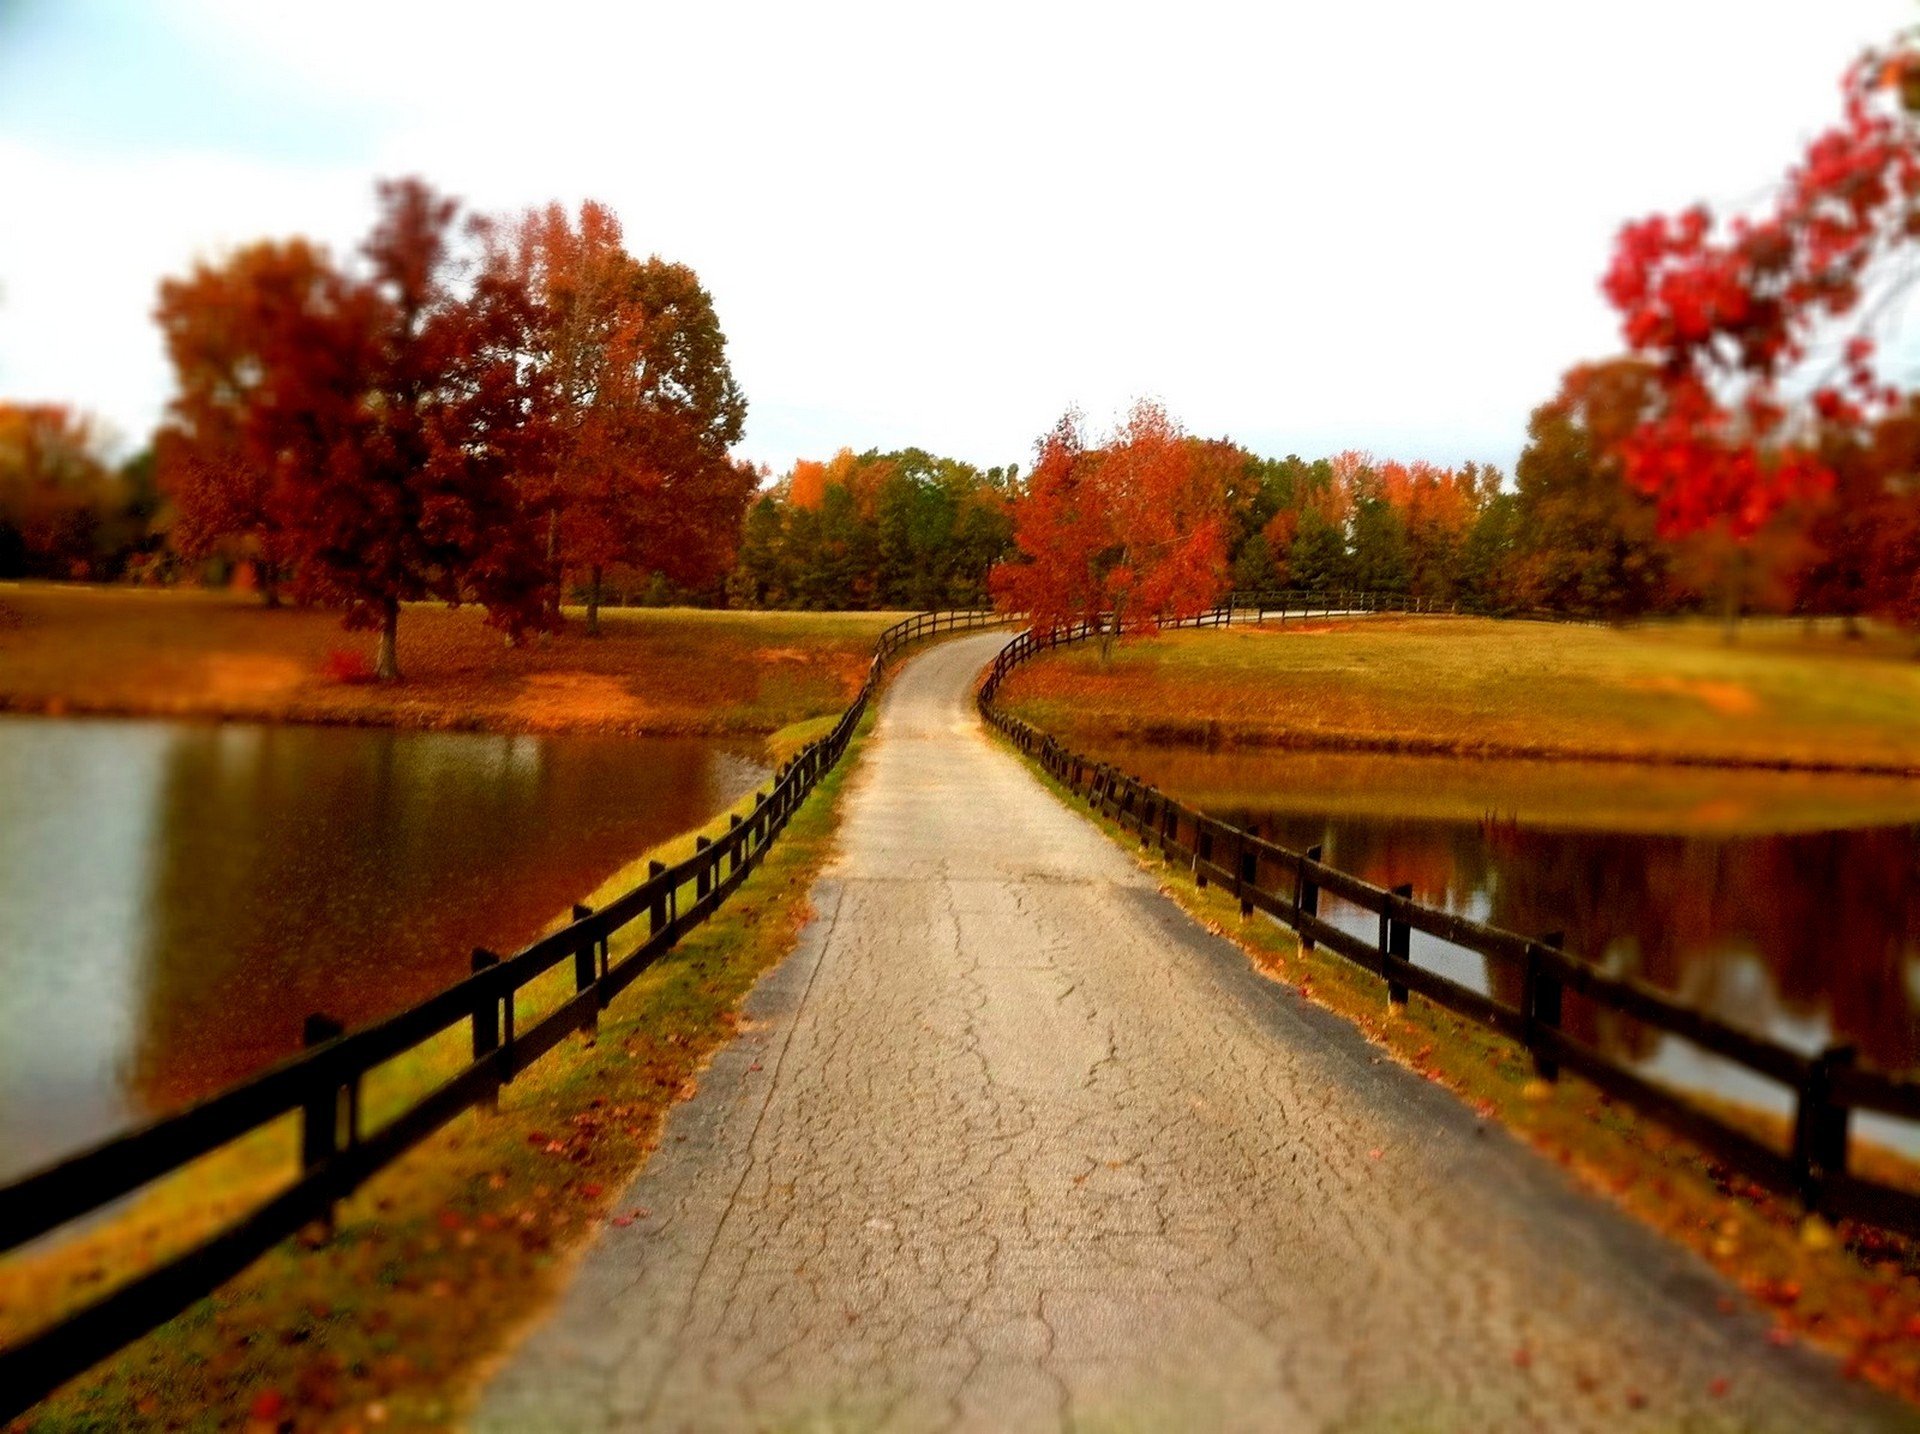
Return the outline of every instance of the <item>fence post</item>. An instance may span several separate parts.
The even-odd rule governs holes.
[[[1237,871],[1238,875],[1237,884],[1240,914],[1243,919],[1250,918],[1254,909],[1248,893],[1257,886],[1257,878],[1259,854],[1257,847],[1243,834],[1237,838],[1238,856]]]
[[[1205,889],[1209,883],[1203,866],[1212,862],[1213,844],[1213,834],[1205,817],[1197,824],[1192,869],[1193,878],[1197,889]]]
[[[1316,844],[1306,851],[1296,869],[1296,883],[1295,906],[1297,914],[1309,917],[1318,917],[1319,893],[1318,884],[1308,878],[1306,863],[1319,863],[1323,855],[1323,846]],[[1316,948],[1312,936],[1301,933],[1302,949],[1309,952]]]
[[[574,951],[574,969],[577,995],[594,985],[600,974],[598,957],[600,948],[600,941],[589,932]],[[571,910],[575,923],[593,916],[593,906],[575,903]],[[586,1029],[597,1030],[599,1005],[597,1004],[586,1020]]]
[[[668,925],[668,898],[670,893],[663,887],[655,896],[649,910],[649,937],[656,936]],[[657,860],[649,860],[649,880],[662,876],[667,869],[664,863]]]
[[[498,996],[487,996],[477,1001],[472,1016],[472,1053],[476,1063],[494,1054],[501,1047],[501,1002]],[[484,948],[474,948],[471,957],[471,971],[476,975],[500,964],[500,956]],[[488,1103],[490,1108],[498,1110],[499,1101],[498,1085],[496,1083]],[[503,1084],[506,1078],[503,1072],[499,1084]]]
[[[347,1091],[337,1083],[329,1083],[322,1089],[311,1094],[301,1110],[301,1157],[303,1174],[310,1174],[326,1165],[341,1149],[343,1142],[342,1104]],[[313,1013],[304,1018],[301,1044],[306,1048],[316,1047],[343,1035],[346,1029],[341,1022],[323,1013]],[[335,1204],[330,1199],[317,1221],[328,1239],[334,1232]]]
[[[1851,1109],[1831,1100],[1832,1075],[1854,1063],[1857,1054],[1851,1046],[1828,1047],[1811,1061],[1797,1096],[1791,1159],[1803,1202],[1810,1211],[1818,1211],[1825,1184],[1830,1177],[1846,1174]]]
[[[1540,954],[1541,948],[1560,949],[1564,942],[1564,932],[1553,932],[1528,945],[1523,973],[1521,1000],[1521,1012],[1526,1043],[1532,1053],[1536,1075],[1542,1080],[1555,1081],[1560,1073],[1557,1060],[1540,1052],[1537,1031],[1558,1031],[1562,1016],[1562,985],[1557,975],[1548,970]]]
[[[742,842],[736,839],[732,844],[730,850],[730,873],[738,873],[741,865]],[[737,813],[730,813],[729,818],[729,833],[736,833],[743,822]]]
[[[712,867],[709,863],[702,865],[696,874],[696,899],[702,899],[708,896],[712,888]],[[703,835],[696,837],[696,855],[709,849],[712,845],[711,840]]]
[[[1383,976],[1386,980],[1389,1004],[1395,1006],[1405,1006],[1410,998],[1407,986],[1393,978],[1396,964],[1410,961],[1410,927],[1406,922],[1390,915],[1388,909],[1382,909],[1379,926],[1379,946]],[[1410,900],[1413,894],[1412,884],[1400,884],[1391,889],[1390,896]]]

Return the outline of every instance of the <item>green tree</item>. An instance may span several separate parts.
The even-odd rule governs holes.
[[[1309,507],[1302,512],[1298,531],[1289,554],[1290,579],[1293,585],[1311,591],[1322,592],[1346,587],[1351,579],[1345,536],[1317,508]]]

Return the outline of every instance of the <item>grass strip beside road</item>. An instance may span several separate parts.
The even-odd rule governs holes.
[[[1243,919],[1236,900],[1217,886],[1197,889],[1186,870],[1143,851],[1138,839],[1088,806],[1030,761],[1029,769],[1061,802],[1104,832],[1160,881],[1160,890],[1211,933],[1237,943],[1263,973],[1289,990],[1291,998],[1328,1008],[1353,1024],[1382,1054],[1465,1100],[1482,1120],[1504,1128],[1603,1198],[1699,1255],[1770,1315],[1775,1342],[1805,1341],[1837,1355],[1849,1377],[1862,1378],[1920,1404],[1920,1246],[1864,1228],[1803,1220],[1796,1206],[1728,1173],[1701,1150],[1571,1075],[1551,1084],[1537,1080],[1524,1049],[1415,995],[1390,1017],[1384,981],[1324,950],[1304,951],[1293,932],[1259,913]],[[1855,1172],[1920,1189],[1920,1169],[1891,1153],[1855,1143]],[[1786,1142],[1785,1121],[1717,1101],[1715,1112],[1782,1149]]]
[[[1878,631],[1858,641],[1785,623],[1753,628],[1729,645],[1706,623],[1671,622],[1626,629],[1470,618],[1381,618],[1339,622],[1173,632],[1119,646],[1105,662],[1093,643],[1045,653],[1017,669],[1000,692],[1004,708],[1082,750],[1119,740],[1178,746],[1254,746],[1466,756],[1554,758],[1889,773],[1920,773],[1920,667],[1906,638]]]
[[[601,1223],[641,1217],[615,1203],[656,1144],[668,1109],[691,1093],[708,1056],[735,1032],[739,1005],[758,978],[787,954],[810,913],[809,889],[833,849],[841,790],[873,719],[869,714],[853,744],[727,904],[603,1013],[596,1037],[575,1037],[506,1087],[498,1113],[469,1112],[343,1203],[332,1239],[287,1242],[208,1299],[71,1384],[18,1425],[39,1434],[144,1427],[197,1430],[248,1424],[305,1429],[438,1429],[457,1419],[516,1327],[538,1316]],[[288,1119],[147,1190],[115,1218],[39,1251],[27,1250],[0,1265],[0,1341],[34,1328],[216,1228],[284,1184],[295,1172],[298,1133]],[[376,1071],[362,1093],[370,1129],[449,1076],[471,1057],[464,1025]],[[522,1029],[573,993],[570,962],[523,990],[516,1015]],[[644,877],[649,859],[673,861],[693,850],[692,832],[639,858],[588,899],[597,905]],[[705,833],[726,830],[724,814]]]

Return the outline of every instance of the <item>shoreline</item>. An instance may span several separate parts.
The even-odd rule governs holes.
[[[355,710],[295,703],[277,707],[259,707],[148,703],[61,697],[30,697],[0,692],[0,718],[36,718],[176,722],[215,726],[232,724],[342,728],[506,736],[583,736],[641,738],[692,738],[766,740],[794,724],[730,723],[601,719],[514,720],[506,713],[392,709]]]
[[[1376,734],[1249,728],[1222,731],[1219,721],[1156,721],[1126,728],[1115,724],[1055,724],[1075,742],[1091,746],[1114,743],[1161,746],[1191,752],[1315,752],[1446,758],[1473,761],[1575,762],[1627,766],[1907,778],[1920,777],[1920,764],[1889,762],[1849,762],[1836,759],[1752,754],[1595,748],[1549,743],[1475,742],[1407,734]],[[1045,730],[1053,730],[1034,707],[1017,699],[1005,704],[1008,711]]]

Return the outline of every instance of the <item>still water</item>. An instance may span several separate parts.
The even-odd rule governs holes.
[[[624,863],[658,841],[703,823],[756,785],[767,769],[740,749],[698,740],[507,736],[131,721],[0,718],[0,1179],[212,1091],[296,1049],[304,1016],[322,1010],[355,1026],[416,1001],[465,974],[473,946],[512,951]]]
[[[1920,1067],[1920,784],[1902,781],[1599,764],[1465,761],[1373,756],[1183,752],[1113,746],[1098,754],[1190,803],[1296,850],[1323,843],[1327,862],[1383,887],[1410,882],[1421,901],[1527,935],[1563,932],[1568,949],[1613,971],[1631,973],[1744,1027],[1808,1051],[1838,1040],[1891,1070]],[[1631,1022],[1601,1018],[1570,996],[1567,1021],[1578,1034],[1668,1082],[1785,1109],[1777,1087]],[[1518,985],[1478,957],[1415,932],[1413,959],[1513,1003]],[[1378,917],[1324,896],[1322,914],[1357,935],[1377,940]]]

